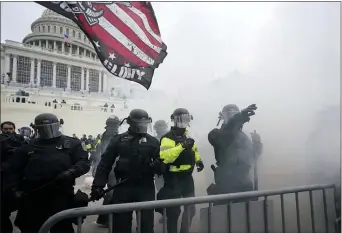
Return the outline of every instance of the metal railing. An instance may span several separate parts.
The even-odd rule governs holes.
[[[260,197],[264,197],[263,206],[264,221],[263,224],[265,233],[270,233],[268,220],[269,218],[267,208],[268,198],[271,196],[280,196],[281,224],[282,233],[286,233],[284,195],[287,194],[295,194],[296,224],[297,232],[301,233],[299,200],[298,195],[303,192],[309,192],[311,227],[310,232],[316,233],[315,222],[314,202],[312,193],[317,190],[321,190],[323,195],[324,228],[326,233],[335,232],[337,231],[329,228],[327,205],[327,189],[333,189],[336,194],[336,185],[332,184],[326,185],[312,185],[286,188],[274,190],[251,191],[249,192],[225,194],[217,195],[175,199],[134,203],[116,204],[111,205],[86,207],[64,210],[52,216],[44,223],[38,233],[48,233],[53,226],[62,220],[72,218],[77,218],[77,233],[82,233],[82,217],[91,215],[108,214],[109,216],[108,232],[113,233],[113,213],[136,211],[137,221],[137,233],[140,233],[141,225],[141,211],[148,209],[163,209],[163,216],[166,216],[166,208],[170,207],[183,206],[187,207],[187,205],[208,203],[208,220],[206,232],[210,233],[213,232],[212,227],[212,213],[213,203],[223,201],[227,201],[227,228],[229,233],[232,233],[231,220],[232,217],[231,212],[232,201],[240,199],[251,199]],[[246,228],[248,233],[251,233],[250,218],[250,201],[246,201],[245,205],[247,213]],[[166,220],[163,224],[163,233],[167,232]],[[334,211],[336,211],[336,195],[334,195]]]

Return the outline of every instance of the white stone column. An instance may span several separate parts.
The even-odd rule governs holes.
[[[57,49],[57,45],[56,41],[54,41],[54,45],[53,50],[56,51]]]
[[[107,73],[105,70],[103,78],[103,91],[106,95],[108,93],[108,89],[107,84],[108,86],[108,79],[107,81],[108,76],[107,78]]]
[[[13,55],[13,65],[12,78],[12,82],[14,82],[14,84],[17,80],[17,55]]]
[[[68,65],[67,68],[67,90],[71,90],[71,65]]]
[[[99,74],[99,82],[98,93],[102,93],[101,87],[102,85],[102,72],[100,69]]]
[[[65,51],[64,42],[62,42],[62,53],[66,52]]]
[[[41,75],[41,61],[39,58],[37,61],[37,83],[36,83],[38,87],[40,87]]]
[[[89,91],[89,70],[87,67],[87,69],[86,73],[87,71],[86,76],[86,91]]]
[[[53,62],[53,74],[52,87],[55,88],[56,88],[56,67],[57,63],[55,62]]]
[[[42,47],[41,40],[39,40],[38,45],[40,47]]]
[[[6,77],[7,77],[7,73],[10,72],[10,54],[5,54],[5,65],[4,63],[5,69],[4,68],[5,73]]]
[[[81,91],[82,91],[86,90],[84,88],[84,76],[85,72],[84,69],[86,68],[82,67],[81,68]]]
[[[76,51],[77,55],[78,56],[79,56],[80,48],[81,47],[77,46],[77,53]]]
[[[31,58],[31,65],[30,69],[31,67],[30,74],[30,84],[33,85],[34,85],[34,71],[35,59],[33,58]]]
[[[48,50],[49,48],[49,44],[47,39],[45,42],[45,46]]]

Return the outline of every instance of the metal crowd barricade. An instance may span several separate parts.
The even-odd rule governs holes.
[[[296,224],[297,232],[301,233],[301,225],[299,201],[298,194],[304,192],[309,192],[309,199],[311,223],[311,228],[310,232],[314,233],[318,233],[315,226],[315,216],[313,194],[312,196],[313,191],[322,191],[323,210],[324,216],[324,228],[326,233],[337,232],[336,230],[330,229],[328,221],[327,204],[327,190],[331,189],[336,192],[336,185],[332,184],[326,185],[312,185],[286,188],[274,190],[266,190],[216,195],[189,198],[171,199],[167,200],[120,204],[100,206],[95,206],[71,209],[62,211],[52,216],[44,223],[38,233],[48,233],[55,224],[62,220],[70,218],[77,218],[77,233],[82,233],[82,217],[91,215],[108,214],[109,216],[108,232],[113,233],[113,213],[136,211],[137,221],[137,233],[141,233],[141,210],[162,208],[164,216],[166,216],[166,207],[185,206],[184,208],[188,208],[189,205],[196,204],[201,204],[208,203],[207,229],[203,232],[212,233],[212,213],[213,203],[221,201],[227,201],[227,213],[228,217],[226,222],[228,230],[224,232],[232,233],[231,220],[232,217],[231,212],[232,201],[239,199],[251,199],[259,197],[264,197],[263,203],[264,209],[263,211],[264,217],[263,225],[264,227],[262,232],[269,233],[269,229],[267,205],[268,198],[272,196],[280,196],[281,222],[281,232],[284,233],[288,232],[285,226],[286,217],[285,214],[284,195],[289,194],[295,194]],[[247,213],[246,222],[247,233],[251,233],[250,218],[250,201],[244,202]],[[163,224],[163,233],[167,232],[166,220]],[[336,195],[334,195],[334,211],[336,211]]]

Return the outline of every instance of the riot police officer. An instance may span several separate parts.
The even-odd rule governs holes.
[[[155,138],[156,137],[160,142],[160,140],[164,134],[165,135],[168,131],[168,127],[167,123],[163,120],[157,120],[154,125],[153,128],[155,130],[156,134]],[[155,177],[155,181],[156,191],[159,192],[161,188],[162,188],[164,184],[164,180],[162,175],[156,175]],[[160,223],[163,223],[164,221],[163,215],[159,220]]]
[[[13,194],[9,188],[6,179],[10,171],[9,170],[10,158],[13,154],[16,148],[11,146],[10,139],[11,141],[10,135],[1,133],[0,136],[0,141],[1,157],[0,155],[1,163],[1,206],[0,204],[1,210],[1,232],[6,233],[12,233],[13,229],[12,223],[10,219],[11,212],[15,211],[15,200]]]
[[[111,140],[117,135],[119,134],[119,130],[120,124],[121,122],[117,116],[114,115],[109,117],[106,121],[105,131],[102,135],[101,140],[101,144],[98,146],[97,155],[95,159],[96,162],[93,169],[93,175],[95,178],[96,170],[96,169],[101,159],[101,154],[103,154]],[[108,226],[108,215],[99,215],[97,219],[96,224],[104,226]],[[112,203],[113,191],[109,192],[104,195],[103,205],[107,205]],[[115,185],[116,181],[113,169],[109,175],[107,185],[109,187]]]
[[[19,203],[17,217],[15,223],[23,233],[30,232],[38,232],[42,224],[52,215],[63,210],[74,207],[72,205],[74,198],[74,189],[75,179],[87,173],[90,167],[86,151],[82,147],[80,141],[62,134],[60,130],[62,120],[59,120],[55,115],[48,113],[44,113],[36,116],[33,127],[34,127],[36,138],[29,143],[16,150],[10,169],[9,183]],[[56,232],[63,232],[68,233],[74,232],[72,225],[72,220],[67,219],[58,223],[51,229],[51,233]]]
[[[159,140],[161,139],[163,135],[165,135],[168,131],[168,127],[167,123],[163,120],[159,120],[157,121],[156,121],[153,127],[154,131],[155,129],[156,134],[156,138]]]
[[[152,121],[147,112],[141,109],[135,109],[130,112],[128,117],[124,119],[129,124],[129,128],[127,132],[118,135],[112,139],[102,157],[97,169],[93,183],[91,194],[91,200],[97,200],[101,198],[103,194],[103,189],[107,182],[109,174],[116,159],[117,159],[114,170],[117,182],[122,183],[114,190],[112,204],[133,202],[150,201],[155,200],[155,195],[154,174],[161,172],[161,163],[159,159],[159,141],[147,133],[148,126]],[[115,213],[113,220],[113,228],[114,232],[123,233],[130,233],[132,222],[132,212],[126,212],[124,213]],[[144,210],[141,215],[141,233],[153,233],[154,217],[154,210]]]
[[[192,175],[194,167],[197,166],[197,171],[199,172],[203,170],[204,166],[199,154],[194,140],[187,135],[187,128],[192,118],[188,110],[184,108],[177,108],[171,116],[171,120],[174,124],[170,131],[161,138],[160,147],[160,157],[169,169],[163,175],[165,183],[163,188],[159,192],[157,196],[158,199],[168,199],[186,197],[194,197],[195,195],[194,181]],[[180,213],[180,207],[173,207],[171,208],[167,208],[167,223],[168,233],[177,233],[177,224]],[[183,213],[180,233],[189,233],[189,226],[195,214],[195,205],[190,206],[185,208]]]
[[[222,110],[219,117],[219,122],[222,118],[223,123],[220,129],[213,129],[208,135],[208,139],[210,143],[214,148],[216,163],[217,164],[212,166],[216,184],[213,184],[207,189],[208,195],[217,194],[250,191],[257,188],[257,178],[253,184],[250,174],[251,168],[253,167],[262,150],[262,146],[260,136],[255,132],[251,134],[252,138],[252,142],[242,130],[244,124],[250,120],[250,117],[254,115],[257,108],[254,104],[240,111],[238,107],[234,104],[227,104]],[[222,203],[214,203],[218,205]],[[255,176],[256,179],[257,172]]]

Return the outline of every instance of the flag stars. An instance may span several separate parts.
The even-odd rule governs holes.
[[[114,60],[116,57],[114,53],[109,53],[109,59],[110,59]]]
[[[129,67],[130,67],[130,65],[127,61],[124,65],[124,66]]]
[[[96,47],[99,48],[100,48],[100,46],[99,41],[93,41]]]

